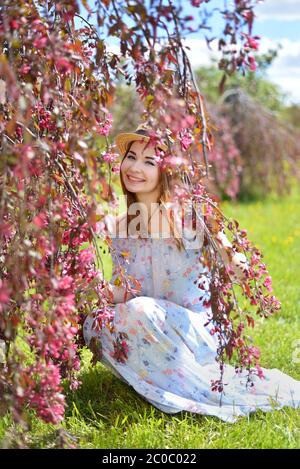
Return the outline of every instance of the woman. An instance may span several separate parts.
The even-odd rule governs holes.
[[[223,379],[226,391],[221,396],[211,389],[211,381],[220,378],[219,364],[215,361],[218,344],[217,335],[210,333],[212,328],[209,285],[210,274],[201,262],[202,245],[201,230],[196,231],[196,237],[190,226],[181,232],[178,217],[173,220],[168,209],[174,207],[173,201],[174,187],[165,172],[160,170],[157,153],[166,150],[167,146],[162,142],[153,147],[151,134],[141,125],[134,133],[117,135],[116,142],[122,158],[120,173],[122,189],[127,198],[127,212],[116,218],[107,215],[106,220],[112,243],[113,278],[105,293],[112,303],[113,335],[107,326],[99,330],[93,328],[94,318],[87,317],[83,327],[84,339],[89,346],[97,344],[102,347],[102,362],[111,369],[114,374],[134,388],[143,397],[157,408],[168,413],[176,413],[184,410],[207,415],[214,415],[227,422],[235,422],[239,416],[244,416],[260,408],[265,411],[286,405],[296,407],[300,406],[300,382],[276,369],[263,369],[265,380],[254,376],[255,386],[246,389],[246,373],[236,374],[234,367],[226,364]],[[235,277],[242,278],[247,267],[245,258],[236,257],[231,261]],[[128,352],[126,356],[118,354],[117,334],[126,341]],[[223,247],[231,244],[221,232],[219,236],[221,253],[227,261]],[[126,271],[129,281],[126,288],[118,285],[121,273]],[[136,203],[140,210],[137,218]]]

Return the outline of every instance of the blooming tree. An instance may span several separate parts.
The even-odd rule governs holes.
[[[230,358],[236,350],[236,365],[261,374],[258,349],[250,343],[243,331],[245,323],[253,327],[255,315],[268,316],[281,306],[272,294],[271,279],[258,251],[247,238],[246,231],[239,228],[238,222],[229,220],[222,214],[217,202],[206,190],[203,182],[209,173],[207,151],[211,144],[203,100],[195,82],[187,53],[182,44],[182,36],[196,29],[189,26],[192,18],[171,1],[151,1],[148,6],[142,1],[96,0],[93,12],[85,0],[81,5],[86,11],[86,17],[82,17],[77,0],[48,1],[3,0],[0,9],[1,56],[0,61],[1,148],[0,173],[1,180],[0,201],[1,276],[0,281],[0,335],[6,346],[6,361],[0,370],[0,386],[2,397],[18,422],[24,419],[24,409],[32,407],[45,422],[59,423],[64,417],[65,399],[61,379],[67,379],[74,391],[80,384],[76,376],[80,368],[79,351],[79,334],[81,318],[98,310],[102,319],[109,320],[112,314],[103,291],[106,282],[95,230],[108,209],[117,207],[117,197],[111,182],[118,172],[115,150],[110,141],[112,118],[110,111],[115,91],[115,81],[122,75],[128,83],[133,82],[145,110],[144,118],[163,137],[167,136],[180,143],[177,149],[170,148],[162,158],[162,169],[185,174],[186,190],[177,196],[201,202],[204,209],[205,248],[203,258],[212,273],[211,304],[220,339],[218,354],[221,371],[226,357]],[[252,37],[255,0],[235,0],[231,8],[219,10],[224,22],[224,30],[219,40],[219,48],[223,56],[219,65],[226,73],[254,68],[252,50],[257,48],[257,38]],[[240,283],[243,294],[255,308],[243,310],[237,302],[231,261],[235,255],[243,253],[249,257],[249,267]],[[221,256],[217,234],[226,228],[233,237],[232,246],[222,250],[226,255]],[[109,51],[107,39],[118,38],[120,49],[118,53]],[[181,159],[179,167],[172,166],[172,159],[163,160],[175,151]],[[191,0],[191,4],[197,13],[208,2]],[[121,335],[116,340],[116,354],[126,343]],[[220,380],[211,385],[222,393],[222,372]],[[82,19],[83,27],[75,28],[75,18]],[[204,16],[198,30],[206,26],[208,18]],[[103,229],[103,237],[109,244],[109,237]]]

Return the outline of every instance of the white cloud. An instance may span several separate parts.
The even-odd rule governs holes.
[[[300,4],[299,0],[265,0],[260,4],[255,7],[255,12],[257,16],[257,20],[270,20],[291,21],[300,20]]]
[[[191,62],[192,66],[206,66],[211,64],[213,57],[219,57],[216,51],[216,47],[212,44],[211,45],[213,50],[210,51],[205,40],[203,39],[187,39],[183,41],[184,46],[189,46],[190,50],[185,47],[185,51],[187,54]]]
[[[260,52],[265,53],[271,48],[275,48],[279,43],[283,47],[278,51],[278,55],[268,70],[267,74],[269,79],[281,87],[282,91],[289,94],[287,101],[300,102],[300,39],[297,41],[293,41],[287,38],[283,38],[278,41],[265,37],[260,40]],[[218,58],[220,55],[217,50],[217,41],[212,44],[213,51],[209,51],[205,40],[197,39],[189,39],[183,42],[190,47],[190,50],[185,49],[193,67],[211,65],[213,57]]]
[[[274,48],[279,42],[282,46],[282,49],[279,49],[277,58],[274,61],[268,70],[268,76],[272,81],[280,86],[284,92],[289,93],[290,97],[289,101],[295,101],[300,103],[300,39],[296,41],[293,41],[287,38],[280,39],[279,41],[272,40],[268,38],[262,38],[261,43],[260,52],[265,52],[270,48]]]

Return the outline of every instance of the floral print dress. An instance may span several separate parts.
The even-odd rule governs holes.
[[[174,238],[141,238],[112,238],[112,247],[113,275],[111,283],[119,276],[120,265],[141,283],[142,288],[138,296],[125,302],[110,306],[113,319],[114,331],[113,335],[106,326],[99,330],[94,328],[94,319],[88,315],[84,323],[83,332],[85,341],[88,346],[92,337],[98,337],[102,347],[102,362],[118,377],[130,386],[146,400],[164,412],[173,414],[183,411],[215,416],[227,422],[234,423],[240,416],[244,416],[259,409],[269,411],[285,406],[300,407],[300,382],[277,369],[262,369],[266,378],[253,377],[254,387],[246,386],[246,371],[237,375],[233,366],[225,364],[223,377],[224,389],[222,396],[219,392],[211,390],[211,381],[220,378],[219,364],[215,361],[218,344],[217,335],[209,333],[214,326],[212,322],[207,324],[211,316],[209,281],[209,273],[200,261],[200,249],[178,250]],[[128,347],[127,359],[122,362],[116,358],[115,349],[117,333],[127,334],[126,342]]]

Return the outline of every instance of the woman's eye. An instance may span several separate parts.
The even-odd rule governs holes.
[[[127,158],[135,158],[135,156],[130,154],[131,155],[127,155]],[[149,161],[146,161],[146,163],[151,164],[149,165],[155,166],[155,164]]]

